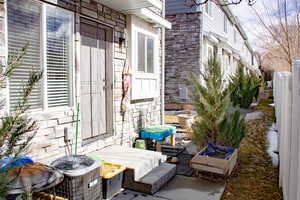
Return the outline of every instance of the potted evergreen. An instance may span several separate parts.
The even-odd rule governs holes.
[[[244,135],[245,129],[244,119],[240,116],[239,108],[233,106],[230,96],[231,96],[231,90],[224,82],[223,75],[219,61],[215,56],[209,59],[204,71],[200,77],[191,76],[194,87],[192,98],[198,115],[197,119],[193,122],[193,140],[201,151],[195,155],[191,162],[191,166],[195,169],[203,171],[207,171],[224,175],[230,175],[236,163],[238,152],[236,148],[239,144]]]

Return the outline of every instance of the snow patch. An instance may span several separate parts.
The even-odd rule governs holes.
[[[278,131],[277,127],[275,123],[274,122],[270,128],[269,128],[267,136],[268,143],[267,152],[271,158],[272,159],[272,163],[273,167],[278,167],[279,162],[278,153]]]

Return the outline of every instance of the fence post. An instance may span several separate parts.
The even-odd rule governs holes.
[[[292,94],[292,122],[291,149],[290,170],[290,174],[291,176],[289,186],[289,199],[287,200],[299,200],[300,198],[300,187],[299,183],[300,177],[299,159],[300,147],[300,96],[300,60],[298,60],[294,62],[293,66],[292,87],[293,85]]]
[[[288,200],[290,171],[290,146],[291,128],[292,108],[291,110],[292,102],[292,76],[291,72],[278,72],[278,80],[277,97],[280,101],[279,119],[277,119],[278,131],[279,139],[280,165],[279,183],[283,191],[284,199]]]
[[[280,117],[280,94],[278,94],[279,92],[279,84],[280,86],[279,81],[280,83],[279,78],[279,73],[277,72],[274,73],[273,82],[273,89],[274,101],[275,109],[276,107],[275,112],[276,120],[278,121]],[[277,124],[278,126],[280,125],[278,124]]]

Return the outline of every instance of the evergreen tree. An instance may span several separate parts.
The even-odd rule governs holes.
[[[233,147],[239,147],[239,145],[244,136],[245,136],[246,124],[243,117],[240,112],[238,108],[233,108],[234,111],[232,113],[228,113],[226,118],[221,125],[221,134],[220,134],[218,139],[222,145]]]
[[[10,114],[5,116],[1,116],[0,123],[0,159],[7,157],[15,158],[24,153],[30,142],[33,138],[37,127],[37,122],[31,118],[25,115],[26,112],[29,108],[28,102],[31,94],[34,88],[42,77],[42,72],[31,70],[28,81],[24,82],[23,93],[22,98],[14,110]],[[22,59],[25,55],[28,44],[25,47],[17,51],[13,54],[8,57],[7,67],[1,66],[4,70],[0,75],[0,87],[4,87],[6,81],[13,73],[15,69],[19,66]],[[7,174],[10,169],[9,168],[0,172],[0,199],[5,197],[7,194],[10,182],[7,178]],[[1,108],[5,102],[1,102]]]
[[[218,144],[218,138],[221,132],[221,126],[227,116],[227,114],[231,104],[230,99],[230,94],[226,88],[223,82],[223,75],[220,64],[216,57],[213,57],[209,59],[204,71],[201,75],[204,84],[201,83],[198,77],[192,76],[192,80],[194,87],[192,98],[195,105],[198,116],[193,125],[193,136],[194,140],[197,144],[201,146],[211,142]]]
[[[238,147],[245,133],[245,123],[243,118],[240,113],[239,107],[234,107],[231,101],[232,90],[228,85],[224,83],[223,75],[220,64],[216,57],[213,57],[209,59],[204,71],[201,75],[203,85],[198,77],[192,76],[192,80],[194,87],[192,98],[194,102],[198,116],[193,125],[193,137],[195,144],[196,142],[201,148],[209,142],[219,145]]]
[[[230,82],[229,87],[231,91],[231,99],[233,103],[235,106],[239,106],[243,108],[248,108],[250,107],[253,100],[255,98],[257,99],[259,91],[260,84],[260,80],[252,73],[247,73],[244,71],[245,67],[241,62],[238,65],[237,71],[234,75],[230,77]]]

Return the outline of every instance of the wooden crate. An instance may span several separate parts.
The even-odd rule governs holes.
[[[195,155],[190,162],[191,167],[195,170],[197,171],[201,171],[213,173],[225,176],[230,176],[237,162],[238,152],[238,150],[236,149],[229,160],[205,156],[200,155],[200,153],[206,150],[206,146],[205,148]]]

